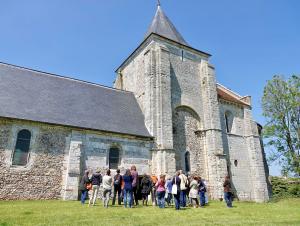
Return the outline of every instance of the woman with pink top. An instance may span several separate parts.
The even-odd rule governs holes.
[[[159,208],[164,208],[165,206],[165,175],[161,175],[155,186],[156,186],[157,201]]]
[[[134,200],[137,207],[138,203],[138,198],[137,194],[139,182],[138,179],[138,173],[135,165],[132,165],[131,168],[131,175],[133,179],[132,186],[132,191],[133,197],[131,201],[132,207],[134,203]]]

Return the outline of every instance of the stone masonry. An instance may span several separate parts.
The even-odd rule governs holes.
[[[115,87],[133,92],[145,116],[145,123],[151,134],[155,137],[154,148],[152,152],[152,173],[173,175],[177,169],[186,169],[185,153],[190,153],[190,173],[201,176],[208,181],[210,198],[221,198],[223,194],[223,189],[222,185],[225,175],[231,175],[236,195],[242,200],[248,200],[263,201],[268,200],[268,196],[265,175],[263,178],[264,169],[261,146],[259,144],[259,137],[252,132],[252,117],[247,115],[251,110],[242,105],[234,106],[224,104],[217,94],[216,79],[213,66],[209,64],[207,55],[158,36],[152,34],[125,62],[117,71],[118,75],[115,82]],[[232,131],[228,134],[224,125],[224,115],[226,110],[230,111],[233,116]],[[238,160],[238,167],[234,166],[234,160]]]
[[[98,168],[104,173],[108,167],[108,155],[111,147],[118,147],[120,150],[120,160],[118,168],[123,172],[134,163],[142,174],[150,172],[152,141],[148,138],[138,138],[133,136],[108,133],[86,130],[82,130],[66,127],[49,125],[40,123],[0,118],[0,200],[35,199],[54,199],[77,200],[79,193],[78,187],[83,171],[87,169],[93,172]],[[12,158],[15,146],[17,134],[21,129],[28,129],[32,134],[30,145],[29,158],[28,163],[24,166],[12,166]]]

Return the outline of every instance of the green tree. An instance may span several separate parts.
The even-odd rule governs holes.
[[[295,75],[286,80],[280,76],[275,76],[268,82],[264,89],[264,94],[262,100],[263,115],[266,117],[267,121],[263,132],[266,143],[266,145],[270,147],[269,161],[278,161],[282,168],[282,172],[284,175],[293,174],[299,177],[300,175],[300,77]]]

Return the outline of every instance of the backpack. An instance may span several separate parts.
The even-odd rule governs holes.
[[[115,175],[114,178],[114,185],[118,186],[121,185],[121,176],[119,175]]]

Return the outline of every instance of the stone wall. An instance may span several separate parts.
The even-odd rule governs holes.
[[[197,135],[197,132],[200,128],[200,124],[199,117],[190,109],[186,107],[181,107],[176,109],[174,113],[173,120],[174,148],[176,155],[176,169],[178,170],[182,169],[186,172],[186,167],[185,156],[188,151],[189,155],[189,162],[190,168],[189,172],[193,175],[197,175],[203,178],[207,178],[206,169],[206,157],[204,152],[204,148],[203,139]]]
[[[121,88],[134,92],[137,99],[145,116],[145,123],[149,131],[155,138],[155,147],[152,153],[152,172],[159,174],[164,173],[172,175],[175,173],[177,161],[177,169],[182,168],[184,160],[184,153],[186,149],[191,150],[191,169],[198,174],[204,174],[210,185],[212,197],[217,198],[221,195],[222,187],[221,183],[226,173],[226,160],[223,156],[222,140],[220,130],[219,111],[216,90],[216,81],[213,68],[208,63],[208,55],[199,52],[159,37],[153,36],[147,43],[143,43],[137,51],[129,57],[119,70],[119,74],[115,83],[115,88]],[[183,106],[193,110],[198,117],[199,125],[195,126],[193,121],[187,122],[174,119],[175,109]],[[173,135],[173,126],[184,124],[186,131],[179,136]],[[203,165],[211,167],[205,171]]]
[[[41,125],[22,121],[1,119],[0,124],[1,137],[0,144],[1,147],[0,152],[0,199],[4,200],[21,199],[57,199],[61,197],[62,179],[64,154],[67,147],[66,137],[69,135],[70,131],[64,128]],[[12,166],[12,158],[17,136],[17,133],[22,129],[28,129],[32,135],[30,146],[29,159],[27,166]]]
[[[141,174],[150,172],[152,157],[150,151],[153,147],[153,141],[149,138],[142,138],[117,134],[77,129],[60,126],[55,126],[20,120],[2,119],[0,121],[0,199],[4,200],[25,199],[54,199],[77,200],[79,192],[78,187],[83,172],[87,169],[92,173],[97,169],[101,169],[103,175],[109,166],[109,151],[111,147],[118,147],[120,150],[120,161],[118,166],[124,174],[125,169],[132,167],[130,165],[136,165],[138,172]],[[22,129],[26,129],[30,131],[32,135],[30,143],[29,158],[27,165],[23,166],[12,166],[12,159],[18,132]],[[116,170],[112,170],[113,174]]]
[[[213,66],[209,64],[207,55],[166,39],[152,35],[129,57],[119,69],[115,87],[132,91],[137,99],[145,116],[146,127],[155,138],[154,147],[152,151],[152,166],[151,171],[156,174],[165,173],[173,175],[177,169],[185,169],[184,153],[190,152],[192,173],[199,174],[207,180],[209,187],[209,195],[215,199],[223,197],[223,183],[225,175],[232,174],[234,184],[240,199],[251,200],[265,200],[265,196],[258,197],[258,193],[250,186],[252,181],[263,190],[264,186],[264,181],[256,178],[266,170],[260,165],[263,161],[260,154],[262,149],[258,147],[255,132],[246,130],[251,127],[252,118],[243,107],[220,104],[217,96],[215,71]],[[232,112],[230,134],[227,134],[224,124],[224,114],[227,110]],[[176,109],[189,109],[189,111],[176,112]],[[234,160],[238,160],[238,165],[233,167]]]
[[[234,191],[240,200],[251,200],[253,196],[253,190],[251,180],[251,175],[249,161],[250,161],[249,156],[248,149],[246,143],[246,139],[244,136],[244,110],[243,106],[221,100],[220,103],[220,114],[223,136],[224,149],[227,156],[228,162],[227,161],[229,174],[231,177]],[[228,127],[230,128],[230,132],[228,134],[226,130],[225,117],[225,113],[229,114]]]
[[[171,96],[171,80],[169,56],[169,52],[167,48],[155,42],[151,42],[143,48],[139,50],[121,70],[118,74],[122,74],[122,82],[120,81],[121,77],[119,75],[115,83],[115,88],[121,88],[119,84],[123,84],[123,89],[134,92],[136,98],[145,116],[145,124],[151,135],[155,136],[155,141],[152,153],[152,164],[151,171],[158,174],[165,173],[175,174],[175,162],[171,159],[169,160],[159,159],[163,156],[175,156],[170,152],[173,148],[172,119]]]
[[[83,149],[84,157],[83,168],[88,169],[94,171],[97,169],[102,169],[103,173],[104,171],[109,168],[109,150],[114,147],[119,149],[120,157],[118,167],[124,174],[126,169],[130,168],[133,164],[136,166],[139,173],[141,174],[150,172],[151,160],[151,155],[150,151],[152,148],[152,141],[148,139],[141,139],[135,138],[128,136],[124,136],[102,135],[95,133],[89,133],[88,135],[87,133],[83,142]]]
[[[269,198],[266,177],[267,167],[264,163],[263,156],[263,150],[261,146],[256,123],[252,121],[251,109],[249,107],[240,105],[223,100],[220,100],[220,116],[222,125],[224,149],[227,156],[228,164],[228,170],[232,180],[234,190],[239,199],[242,200],[267,201]],[[226,128],[225,119],[224,114],[229,111],[232,118],[229,122],[231,130],[227,133]]]

